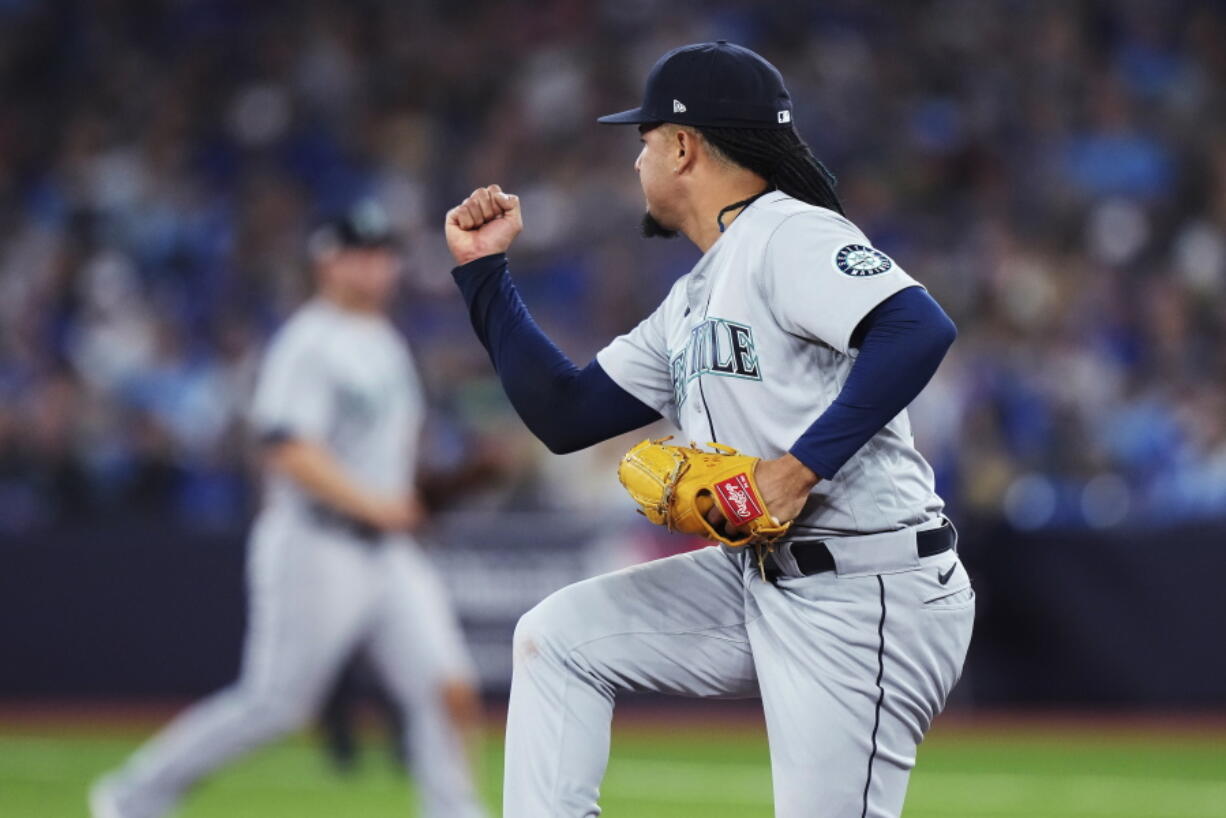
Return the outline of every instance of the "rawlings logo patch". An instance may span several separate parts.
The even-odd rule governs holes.
[[[764,511],[757,501],[750,486],[747,475],[743,473],[716,483],[714,487],[722,510],[728,521],[735,526],[740,526],[763,515]]]

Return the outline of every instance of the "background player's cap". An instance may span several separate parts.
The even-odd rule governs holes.
[[[395,249],[398,245],[397,237],[392,229],[390,221],[385,211],[376,201],[367,199],[357,202],[338,215],[324,222],[313,231],[308,241],[308,249],[311,256],[316,259],[341,249],[354,248],[384,248]]]
[[[668,52],[653,67],[647,79],[644,101],[640,107],[598,118],[599,122],[609,124],[634,124],[665,122],[696,126],[748,128],[788,128],[792,121],[792,102],[779,71],[768,61],[749,49],[721,40],[684,46]]]

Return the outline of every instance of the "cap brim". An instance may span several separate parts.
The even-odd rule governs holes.
[[[641,107],[636,108],[604,116],[598,118],[597,122],[605,124],[640,124],[659,121],[657,117],[651,116],[645,113]]]

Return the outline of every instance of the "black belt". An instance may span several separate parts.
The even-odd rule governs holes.
[[[832,570],[836,567],[834,557],[823,541],[792,543],[791,553],[803,577]],[[957,540],[956,529],[947,521],[942,527],[920,531],[916,535],[918,557],[922,558],[931,556],[955,549]],[[766,570],[767,579],[773,582],[782,572],[772,559]]]
[[[312,515],[317,523],[332,530],[368,544],[376,544],[383,538],[383,533],[377,528],[369,524],[313,501],[309,507]]]

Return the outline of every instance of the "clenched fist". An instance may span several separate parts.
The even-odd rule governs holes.
[[[449,248],[459,266],[481,257],[506,251],[523,227],[519,200],[517,196],[504,193],[498,185],[492,185],[483,188],[479,188],[446,215],[445,234]]]

